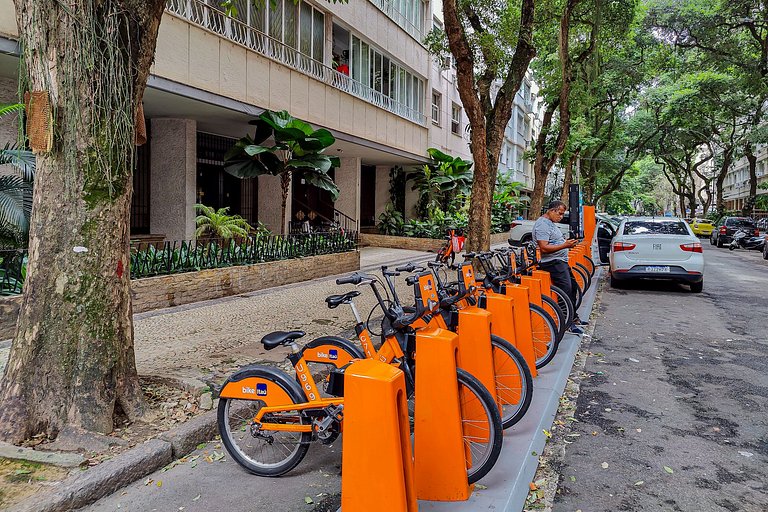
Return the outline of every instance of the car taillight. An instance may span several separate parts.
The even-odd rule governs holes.
[[[630,250],[634,249],[636,246],[636,244],[627,243],[621,242],[615,242],[613,245],[613,250],[614,252],[618,252]]]
[[[726,228],[725,226],[721,226],[719,230],[719,233],[722,234],[726,234]]]
[[[520,224],[521,223],[511,222],[509,226],[510,226],[510,229],[515,228],[517,226],[522,225]]]
[[[760,233],[759,230],[760,229],[755,228],[754,231],[754,236],[758,237]]]
[[[680,245],[680,248],[684,251],[688,252],[701,253],[703,252],[701,243],[690,243],[688,244],[684,244]]]

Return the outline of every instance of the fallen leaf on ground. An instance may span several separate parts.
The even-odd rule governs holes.
[[[603,469],[607,469],[609,466],[609,464],[607,462],[603,462],[602,464],[601,462],[601,466]]]
[[[738,453],[743,456],[749,458],[753,456],[754,454],[750,452],[746,451],[739,451]]]
[[[552,436],[551,432],[545,429],[542,430],[542,431],[547,438],[551,438]]]
[[[304,500],[306,504],[313,504],[314,502],[311,497],[307,496]]]
[[[642,481],[639,481],[635,482],[634,486],[639,486],[644,484],[644,481],[640,480]]]
[[[672,474],[674,473],[673,469],[667,466],[664,466],[663,468],[667,473]]]
[[[484,490],[488,489],[488,487],[484,485],[480,484],[475,484],[475,488],[479,490]]]

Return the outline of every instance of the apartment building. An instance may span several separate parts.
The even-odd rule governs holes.
[[[341,194],[334,203],[326,193],[295,179],[292,184],[286,224],[339,220],[360,228],[374,225],[389,200],[389,171],[393,166],[414,167],[428,162],[427,148],[436,147],[449,154],[471,160],[466,119],[456,85],[456,70],[451,60],[437,61],[420,42],[433,24],[441,24],[440,3],[427,0],[354,0],[344,4],[310,0],[275,0],[258,7],[248,0],[237,0],[235,17],[225,15],[218,0],[168,0],[159,31],[155,60],[143,101],[150,142],[138,148],[131,215],[131,236],[161,235],[170,240],[192,239],[194,235],[195,203],[228,208],[253,223],[259,221],[276,231],[281,229],[279,180],[271,175],[242,181],[223,171],[223,156],[236,139],[252,130],[248,123],[265,110],[285,110],[318,128],[328,128],[338,140],[328,152],[340,157],[341,166],[332,172]],[[516,100],[499,169],[532,188],[530,165],[521,157],[535,134],[535,86],[528,77]],[[12,0],[0,0],[0,102],[13,102],[17,99],[18,36]],[[15,139],[15,127],[0,133],[0,143]],[[415,194],[406,186],[406,208],[415,204]]]
[[[723,187],[723,198],[725,202],[725,208],[731,210],[739,210],[743,207],[745,202],[749,195],[749,164],[746,158],[741,158],[733,163],[726,176]],[[756,171],[758,186],[764,183],[768,182],[768,147],[759,145],[754,155],[757,157]],[[768,194],[767,190],[758,188],[758,194]]]

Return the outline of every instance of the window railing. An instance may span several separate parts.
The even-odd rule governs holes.
[[[397,24],[413,37],[420,43],[422,43],[424,36],[421,28],[414,25],[412,21],[405,16],[399,9],[395,7],[393,3],[388,0],[370,0],[376,6]]]
[[[285,44],[207,4],[200,0],[168,0],[166,7],[167,11],[188,21],[211,31],[298,71],[392,113],[422,126],[426,126],[426,117],[423,113],[394,100],[386,95],[343,74],[301,52],[297,49]]]

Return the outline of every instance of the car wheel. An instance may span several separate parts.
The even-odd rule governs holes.
[[[703,289],[703,278],[702,281],[690,284],[690,288],[692,293],[701,293]]]
[[[613,274],[611,272],[610,277],[610,286],[615,289],[619,289],[622,288],[622,284],[621,280],[615,278]]]
[[[718,237],[716,242],[716,246],[719,248],[722,248],[724,245],[720,237]]]
[[[713,236],[711,233],[709,239],[710,239],[710,243],[711,245],[715,245],[715,241]]]
[[[767,240],[763,248],[763,258],[766,260],[768,260],[768,240]]]

